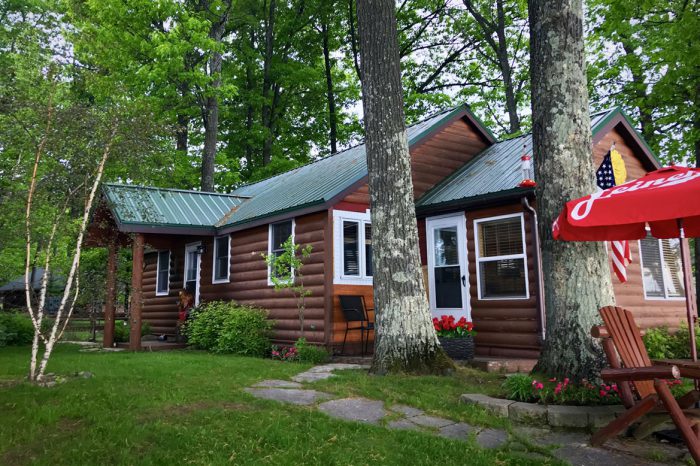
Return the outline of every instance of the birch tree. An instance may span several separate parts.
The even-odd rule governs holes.
[[[545,290],[547,336],[535,371],[578,379],[595,377],[605,360],[600,345],[590,337],[590,328],[599,322],[598,308],[615,303],[606,252],[602,242],[565,242],[552,240],[551,226],[566,200],[577,198],[595,191],[595,172],[592,161],[592,142],[585,70],[582,0],[532,0],[529,5],[531,40],[531,74],[533,139],[539,223]]]
[[[376,236],[373,258],[374,276],[374,299],[376,311],[376,326],[375,351],[371,371],[378,374],[393,372],[441,373],[453,366],[440,347],[433,326],[422,278],[407,136],[404,117],[395,8],[393,0],[360,0],[357,4],[361,57],[362,90],[373,232]]]

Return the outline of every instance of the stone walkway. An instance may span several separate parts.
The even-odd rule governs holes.
[[[607,448],[595,448],[588,445],[589,434],[578,432],[563,432],[534,427],[516,426],[510,433],[502,429],[491,429],[429,415],[416,408],[400,404],[385,406],[383,401],[364,398],[338,398],[331,394],[307,388],[302,384],[334,377],[333,371],[348,369],[367,369],[367,365],[335,363],[318,366],[292,377],[292,381],[278,380],[264,380],[245,390],[255,397],[299,405],[313,406],[330,416],[341,420],[378,425],[391,429],[412,430],[456,440],[466,441],[472,436],[481,448],[499,448],[506,447],[512,452],[520,451],[524,457],[544,461],[548,456],[535,452],[539,448],[547,449],[557,458],[568,462],[576,466],[635,465],[651,466],[658,465],[684,464],[686,450],[654,442],[616,440],[607,444]]]

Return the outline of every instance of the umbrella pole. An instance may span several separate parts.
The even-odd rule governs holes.
[[[689,252],[688,241],[684,233],[682,220],[678,219],[678,224],[680,232],[680,245],[681,259],[683,271],[685,293],[687,317],[688,321],[690,335],[691,357],[695,363],[697,360],[697,352],[695,336],[695,328],[696,312],[694,311],[692,285],[692,271]]]

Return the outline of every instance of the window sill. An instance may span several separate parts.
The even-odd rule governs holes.
[[[352,285],[369,286],[373,286],[373,278],[361,278],[339,277],[335,277],[333,283],[339,285]]]
[[[667,297],[669,298],[663,297],[649,297],[645,296],[644,300],[651,301],[685,301],[685,297]]]
[[[226,278],[228,279],[222,279],[212,280],[212,284],[223,284],[230,283],[230,278]]]
[[[478,297],[477,299],[480,301],[522,301],[531,299],[531,297],[529,296],[524,296],[520,297]]]
[[[157,292],[156,291],[155,296],[159,297],[162,296],[169,296],[170,294],[169,290],[166,292]]]

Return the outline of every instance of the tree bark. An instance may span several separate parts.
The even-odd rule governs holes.
[[[497,26],[496,30],[498,41],[498,47],[496,51],[498,58],[499,64],[502,74],[506,99],[506,107],[509,117],[509,132],[512,134],[519,132],[521,127],[520,120],[518,113],[517,101],[512,76],[512,67],[509,59],[508,50],[508,45],[505,33],[505,15],[503,7],[503,0],[497,0]]]
[[[329,131],[330,149],[331,153],[337,152],[337,122],[335,98],[332,76],[332,68],[333,64],[330,58],[329,39],[328,25],[326,20],[324,20],[321,26],[322,32],[325,73],[327,92],[327,98],[329,118]]]
[[[349,30],[349,35],[354,67],[359,81],[362,82],[362,73],[360,65],[359,48],[358,46],[357,35],[355,31],[355,4],[354,0],[348,0],[348,10],[349,14],[348,18]]]
[[[565,242],[552,240],[551,226],[566,201],[594,192],[596,188],[592,154],[592,143],[585,70],[582,11],[582,0],[532,0],[529,4],[533,136],[539,224],[542,254],[547,320],[547,336],[535,371],[574,379],[595,378],[604,363],[604,356],[599,343],[590,336],[590,327],[599,323],[598,308],[615,303],[607,254],[602,242]]]
[[[130,329],[129,349],[133,351],[141,351],[142,309],[142,289],[144,258],[144,246],[145,248],[144,235],[141,233],[135,233],[133,240],[132,249],[133,253],[132,262],[131,302],[129,311]]]
[[[106,290],[105,295],[104,318],[103,347],[108,348],[112,348],[114,343],[115,321],[116,288],[117,272],[117,259],[118,247],[116,239],[113,238],[108,241],[108,256],[106,276]]]
[[[270,2],[265,23],[265,51],[263,65],[263,85],[262,94],[263,102],[261,114],[262,124],[268,130],[263,146],[263,166],[268,165],[271,161],[271,150],[272,146],[271,142],[272,104],[272,98],[271,94],[272,90],[271,68],[274,48],[274,29],[276,10],[276,0],[270,0]]]
[[[408,144],[404,116],[395,7],[394,0],[359,0],[357,8],[361,52],[362,88],[373,232],[380,241],[375,241],[373,254],[374,278],[374,300],[376,311],[376,334],[375,351],[371,371],[378,374],[393,372],[443,373],[454,365],[440,348],[434,329],[422,278]]]
[[[505,103],[509,118],[509,133],[512,134],[519,132],[521,128],[521,123],[518,113],[517,98],[515,88],[513,81],[513,68],[509,59],[509,50],[506,35],[505,14],[503,6],[503,0],[497,0],[496,5],[496,18],[486,18],[480,12],[474,0],[462,0],[465,6],[481,29],[484,35],[486,42],[496,55],[496,61],[502,74],[502,78],[506,100]],[[495,32],[497,40],[494,40],[492,36]]]

